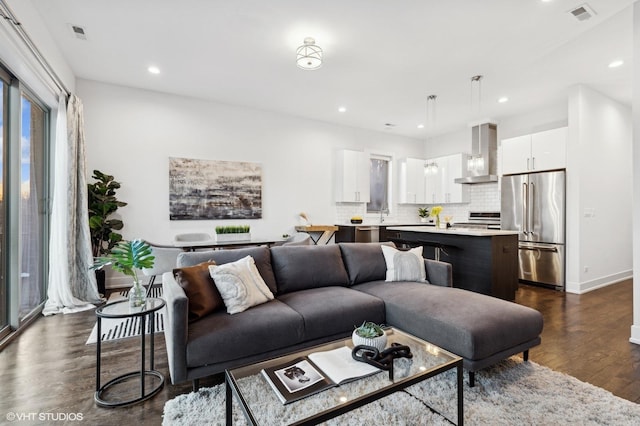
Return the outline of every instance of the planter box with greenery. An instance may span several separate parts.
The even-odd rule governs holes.
[[[233,225],[231,226],[217,226],[215,229],[215,238],[217,242],[223,242],[244,241],[251,240],[250,226],[246,225],[237,226]]]

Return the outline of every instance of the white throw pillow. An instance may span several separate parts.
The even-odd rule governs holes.
[[[234,314],[242,312],[253,306],[259,305],[275,298],[259,273],[254,260],[251,256],[247,256],[235,262],[218,265],[209,265],[209,272],[223,300],[229,314]]]
[[[407,251],[400,251],[393,247],[381,245],[387,268],[386,277],[386,282],[399,281],[413,281],[426,282],[426,273],[424,259],[422,255],[423,251],[423,246],[416,247]]]

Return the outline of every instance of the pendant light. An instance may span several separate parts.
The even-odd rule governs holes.
[[[471,84],[471,95],[470,99],[471,115],[474,120],[479,118],[481,115],[481,100],[482,94],[481,83],[483,76],[481,75],[476,75],[470,78]],[[484,169],[484,159],[481,154],[470,156],[467,162],[467,170],[471,172]]]

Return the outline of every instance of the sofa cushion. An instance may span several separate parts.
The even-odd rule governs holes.
[[[215,261],[219,265],[236,261],[248,255],[252,257],[260,274],[271,291],[275,294],[277,290],[276,283],[271,264],[271,256],[269,248],[263,246],[258,247],[254,247],[229,250],[211,250],[180,253],[177,258],[177,266],[192,266],[199,263],[211,260]]]
[[[355,326],[360,325],[364,320],[379,323],[385,323],[385,310],[383,301],[376,297],[344,287],[330,286],[326,287],[297,291],[279,295],[278,300],[284,303],[300,314],[304,321],[304,339],[308,340],[341,333],[348,334],[352,332]]]
[[[426,279],[426,273],[423,255],[423,247],[419,246],[406,251],[400,251],[393,247],[381,246],[387,269],[386,274],[386,281],[415,281],[424,282]]]
[[[219,265],[214,264],[209,266],[209,272],[223,300],[229,314],[236,314],[244,311],[252,307],[272,300],[274,297],[257,270],[254,260],[251,256],[247,256],[237,261]]]
[[[331,286],[348,286],[348,276],[342,260],[340,249],[337,245],[325,245],[315,246],[280,246],[271,248],[271,261],[278,288],[278,294],[307,289]]]
[[[349,285],[357,284],[370,281],[379,280],[384,280],[386,272],[386,263],[381,249],[381,245],[396,247],[392,242],[386,242],[384,243],[339,243],[342,256],[349,278]]]
[[[200,318],[225,306],[223,300],[212,279],[209,272],[209,266],[216,263],[215,262],[206,262],[193,266],[173,269],[173,273],[176,281],[184,291],[189,301],[189,308],[188,317],[190,322],[198,320]]]
[[[387,323],[403,330],[451,352],[470,360],[479,360],[537,338],[541,333],[543,325],[542,315],[536,310],[500,299],[460,289],[413,282],[388,283],[379,281],[357,285],[352,288],[383,299],[385,303]]]
[[[302,317],[292,309],[278,300],[272,300],[235,315],[230,315],[223,311],[213,313],[189,325],[186,358],[187,367],[190,368],[229,361],[294,345],[302,341],[304,326]]]

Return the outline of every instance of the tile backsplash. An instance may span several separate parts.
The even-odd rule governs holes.
[[[472,184],[469,188],[469,203],[449,204],[442,204],[443,210],[441,215],[441,219],[445,216],[452,216],[454,222],[467,222],[469,211],[490,212],[500,212],[500,194],[499,183],[494,183]],[[419,222],[419,217],[417,213],[418,208],[424,205],[404,204],[395,204],[389,216],[384,215],[386,221],[409,223],[415,223]],[[359,215],[371,220],[378,219],[377,215],[368,217],[365,213],[366,206],[361,203],[336,203],[336,223],[347,223],[352,216]],[[433,205],[425,204],[424,207],[429,207]]]

